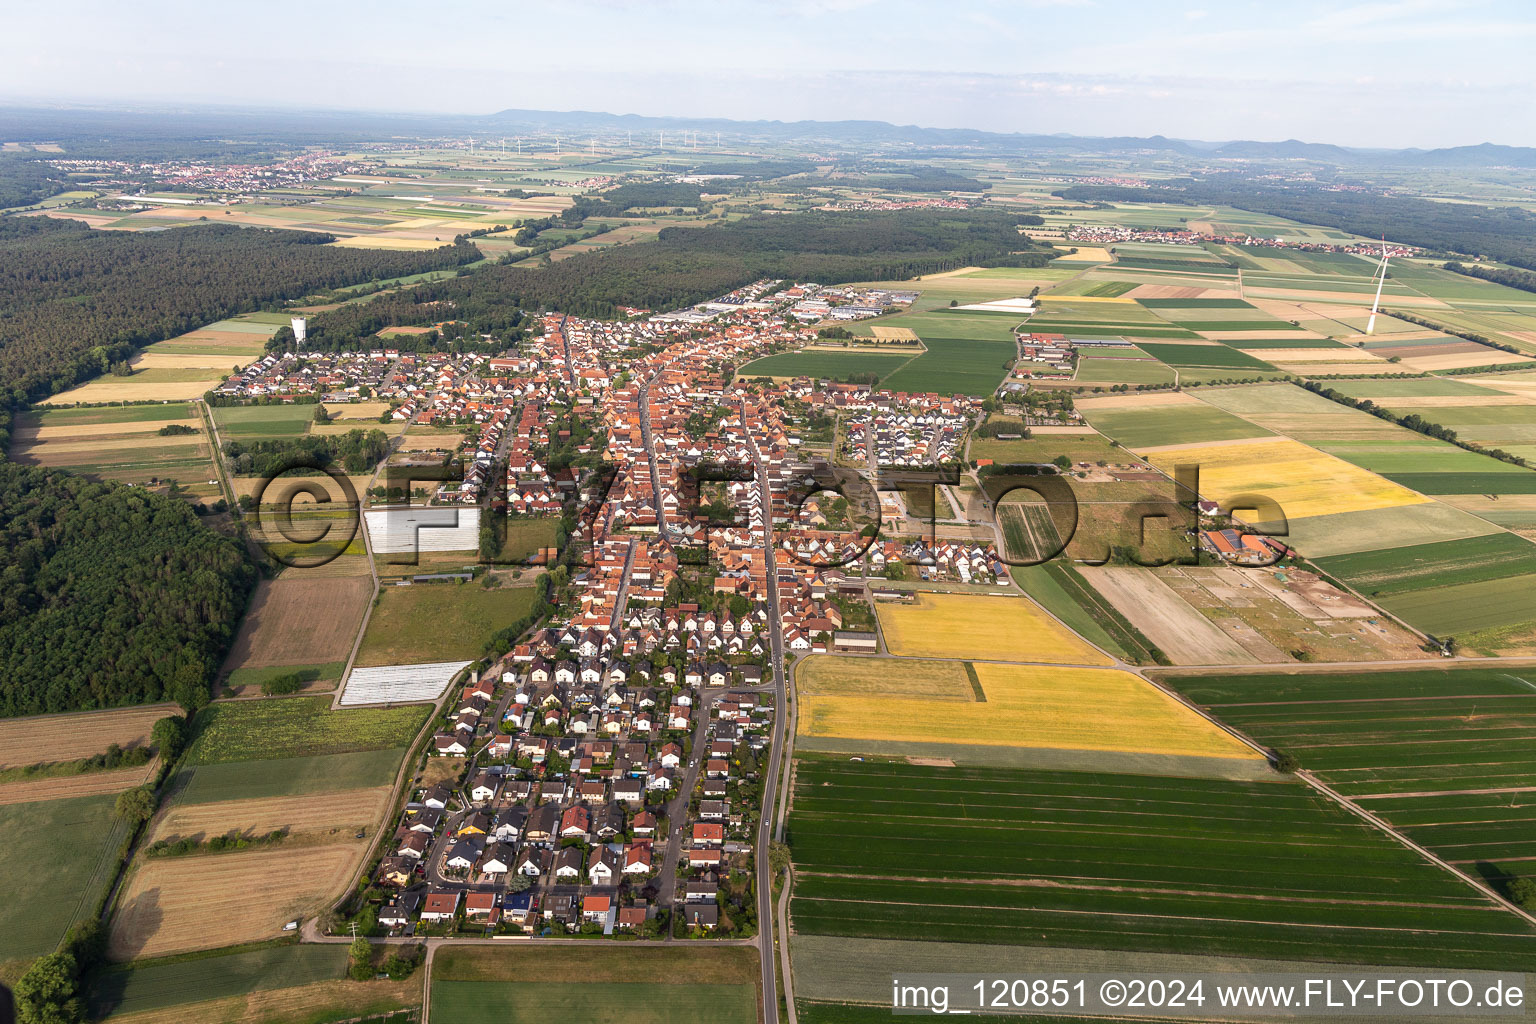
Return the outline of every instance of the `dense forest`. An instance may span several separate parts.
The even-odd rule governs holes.
[[[768,180],[812,172],[817,167],[809,161],[794,159],[777,160],[766,159],[735,162],[713,162],[680,169],[678,173],[705,175],[733,176],[718,182],[722,187],[745,182]]]
[[[62,173],[54,170],[43,161],[26,155],[7,153],[0,153],[0,209],[32,205],[67,189],[67,180]]]
[[[701,190],[699,186],[679,183],[647,182],[625,184],[609,191],[578,197],[570,208],[563,212],[563,219],[579,221],[591,216],[616,216],[633,209],[697,207],[701,204]]]
[[[203,526],[185,501],[111,483],[98,483],[58,471],[0,462],[0,717],[173,700],[200,706],[244,609],[256,574],[239,545]]]
[[[1517,207],[1490,207],[1461,203],[1444,203],[1409,197],[1326,190],[1317,186],[1264,184],[1242,179],[1183,180],[1150,188],[1090,185],[1066,187],[1052,193],[1058,197],[1079,202],[1160,202],[1199,205],[1224,205],[1322,226],[1333,227],[1367,237],[1382,237],[1436,251],[1485,255],[1522,267],[1536,269],[1536,215]]]
[[[929,193],[950,191],[979,192],[991,189],[989,184],[945,169],[926,167],[916,168],[894,166],[871,171],[853,184],[863,186],[912,192]],[[843,183],[834,177],[830,183]]]
[[[515,309],[554,309],[580,316],[613,318],[622,304],[664,310],[695,304],[761,278],[809,280],[827,284],[866,280],[901,280],[969,265],[1044,266],[1050,251],[1033,245],[1018,232],[1017,225],[1039,223],[1039,217],[979,211],[903,211],[895,213],[815,213],[755,216],[710,226],[665,228],[657,239],[581,254],[542,268],[488,267],[471,275],[424,284],[310,318],[307,345],[317,350],[337,351],[390,344],[374,337],[382,327],[442,322],[450,302],[453,317],[468,323],[471,331],[499,331]],[[269,344],[275,351],[292,338],[285,328]]]
[[[232,440],[225,443],[224,449],[233,473],[240,476],[273,476],[296,466],[309,465],[319,469],[334,462],[342,464],[350,475],[370,471],[388,451],[389,439],[383,431],[354,429],[343,434],[329,435],[307,435],[302,437],[249,441]]]
[[[451,267],[480,259],[480,251],[466,241],[419,253],[330,247],[331,236],[308,232],[274,231],[214,224],[152,232],[95,231],[76,221],[29,217],[0,219],[0,402],[19,403],[44,397],[106,372],[112,364],[129,358],[139,347],[278,300],[302,296],[323,289]]]

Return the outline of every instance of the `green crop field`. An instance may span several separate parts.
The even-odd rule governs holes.
[[[187,419],[197,415],[191,405],[185,401],[136,405],[47,409],[30,412],[18,418],[18,427],[34,427],[165,421]]]
[[[1384,597],[1437,587],[1499,579],[1536,572],[1536,544],[1511,533],[1495,533],[1480,537],[1341,555],[1318,559],[1318,565],[1369,597]]]
[[[127,830],[114,814],[114,794],[35,802],[0,805],[0,833],[8,838],[8,847],[18,871],[25,873],[25,882],[12,885],[5,901],[0,901],[0,962],[38,956],[52,951],[70,925],[90,914],[107,889]]]
[[[1384,475],[1395,482],[1425,494],[1488,494],[1507,495],[1536,493],[1536,473],[1509,466],[1512,471],[1430,472],[1402,472]]]
[[[1165,364],[1153,359],[1099,358],[1089,356],[1081,359],[1074,379],[1079,382],[1092,384],[1143,383],[1172,383],[1175,374]]]
[[[384,785],[391,782],[405,752],[401,747],[356,752],[194,765],[180,770],[170,786],[178,804],[194,804],[243,799],[295,796]]]
[[[1292,781],[1252,782],[1079,772],[927,767],[895,762],[861,762],[805,757],[798,760],[790,830],[797,875],[791,915],[796,933],[864,937],[1293,958],[1344,962],[1521,968],[1536,964],[1536,929],[1309,788]]]
[[[882,380],[918,354],[915,350],[902,354],[892,354],[861,352],[817,352],[803,351],[773,355],[753,361],[741,367],[738,372],[745,377],[767,376],[782,377],[846,378],[852,375],[874,373]]]
[[[902,366],[882,382],[883,386],[898,391],[987,396],[992,394],[1009,370],[1015,357],[1015,347],[995,342],[946,337],[932,337],[920,334],[929,351]]]
[[[196,736],[187,756],[189,765],[206,765],[375,750],[394,750],[411,745],[429,710],[425,705],[331,711],[331,697],[294,697],[262,700],[218,702],[199,712],[194,724]]]
[[[314,407],[310,405],[258,405],[214,407],[212,411],[221,439],[237,438],[254,439],[287,437],[304,434],[314,415]]]
[[[1506,487],[1519,488],[1523,477],[1536,478],[1535,472],[1442,442],[1428,439],[1401,439],[1316,442],[1315,446],[1349,462],[1425,493],[1504,493]],[[1456,491],[1446,485],[1481,482],[1485,485]],[[1409,479],[1415,479],[1426,486],[1415,486]]]
[[[222,955],[179,959],[98,973],[90,992],[90,1003],[98,1016],[156,1010],[188,1003],[229,997],[270,989],[295,987],[321,981],[338,980],[345,976],[348,960],[345,945],[289,945],[263,947]]]
[[[537,588],[530,586],[487,588],[471,582],[384,588],[373,611],[356,660],[357,665],[370,666],[474,659],[481,656],[492,635],[528,614],[537,599]]]
[[[1327,348],[1344,349],[1349,347],[1338,341],[1328,338],[1244,338],[1240,339],[1221,339],[1221,343],[1242,350],[1282,349]]]
[[[1418,590],[1381,599],[1382,607],[1426,631],[1438,636],[1457,636],[1476,648],[1479,638],[1469,635],[1536,621],[1536,575],[1527,574]],[[1489,637],[1490,648],[1500,646],[1498,638]]]
[[[696,946],[651,947],[618,945],[613,947],[561,947],[557,948],[461,947],[440,949],[434,960],[430,997],[432,1018],[466,1024],[517,1024],[577,1019],[608,1024],[751,1024],[758,1019],[757,952],[749,948]]]
[[[1143,342],[1138,345],[1155,358],[1174,366],[1193,366],[1247,368],[1262,370],[1274,369],[1270,365],[1240,350],[1224,345],[1186,345]]]
[[[562,981],[434,981],[431,994],[433,1018],[464,1024],[543,1024],[551,1020],[578,1020],[598,1024],[751,1024],[757,1020],[756,998],[751,986],[718,984],[592,983],[584,980]]]
[[[1505,864],[1517,874],[1530,874],[1536,854],[1536,803],[1527,798],[1536,786],[1536,676],[1528,670],[1481,667],[1356,673],[1171,678],[1172,685],[1254,739],[1293,754],[1304,768],[1452,862]]]
[[[1003,343],[1011,343],[1013,328],[1024,320],[1023,316],[1002,317],[963,311],[950,311],[941,309],[927,312],[900,314],[882,317],[875,321],[867,321],[850,328],[855,334],[870,334],[874,325],[908,328],[912,330],[927,343],[927,338],[952,338]]]
[[[1085,409],[1085,415],[1094,427],[1129,448],[1138,449],[1166,445],[1271,436],[1272,432],[1229,413],[1209,406],[1178,405],[1143,408],[1119,408]]]

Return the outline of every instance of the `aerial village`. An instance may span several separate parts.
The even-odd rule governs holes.
[[[569,542],[580,554],[552,570],[543,551],[534,570],[568,572],[554,618],[448,699],[431,750],[440,757],[468,759],[463,777],[414,791],[370,880],[384,894],[377,923],[395,934],[751,935],[756,929],[754,846],[774,717],[775,656],[875,649],[871,599],[911,600],[885,585],[891,577],[1010,586],[992,544],[862,535],[843,498],[807,493],[798,476],[822,453],[806,449],[812,419],[833,412],[848,418],[843,455],[872,470],[958,461],[980,400],[807,379],[738,380],[735,368],[766,353],[816,342],[816,325],[847,322],[908,305],[917,294],[763,281],[690,309],[604,322],[548,313],[518,351],[500,356],[399,351],[272,353],[254,362],[218,389],[227,400],[387,401],[392,422],[464,428],[460,479],[440,487],[429,501],[456,504],[502,503],[512,521],[580,512]],[[882,493],[880,515],[910,517],[897,498]],[[724,520],[704,512],[704,506],[731,510]],[[504,486],[492,474],[499,459],[505,466]]]

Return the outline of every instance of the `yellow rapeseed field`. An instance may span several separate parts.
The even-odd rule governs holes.
[[[1111,665],[1112,661],[1045,613],[1038,605],[1026,598],[977,595],[920,593],[912,604],[881,603],[877,611],[889,652],[904,657],[971,658],[990,660],[1062,664]]]
[[[1233,499],[1246,495],[1267,496],[1279,504],[1287,519],[1380,509],[1424,503],[1429,499],[1361,468],[1288,438],[1178,447],[1178,450],[1152,451],[1144,456],[1161,469],[1171,473],[1177,464],[1199,465],[1201,495],[1230,509]]]
[[[1255,751],[1136,675],[1116,669],[978,664],[973,665],[987,700],[977,703],[938,702],[907,697],[801,695],[798,728],[801,735],[875,741],[946,743],[1258,759]],[[900,677],[902,660],[885,660],[892,678]]]

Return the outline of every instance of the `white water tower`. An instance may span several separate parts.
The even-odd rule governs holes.
[[[303,317],[293,317],[291,320],[291,326],[294,336],[296,345],[301,344],[307,340],[307,318]]]

